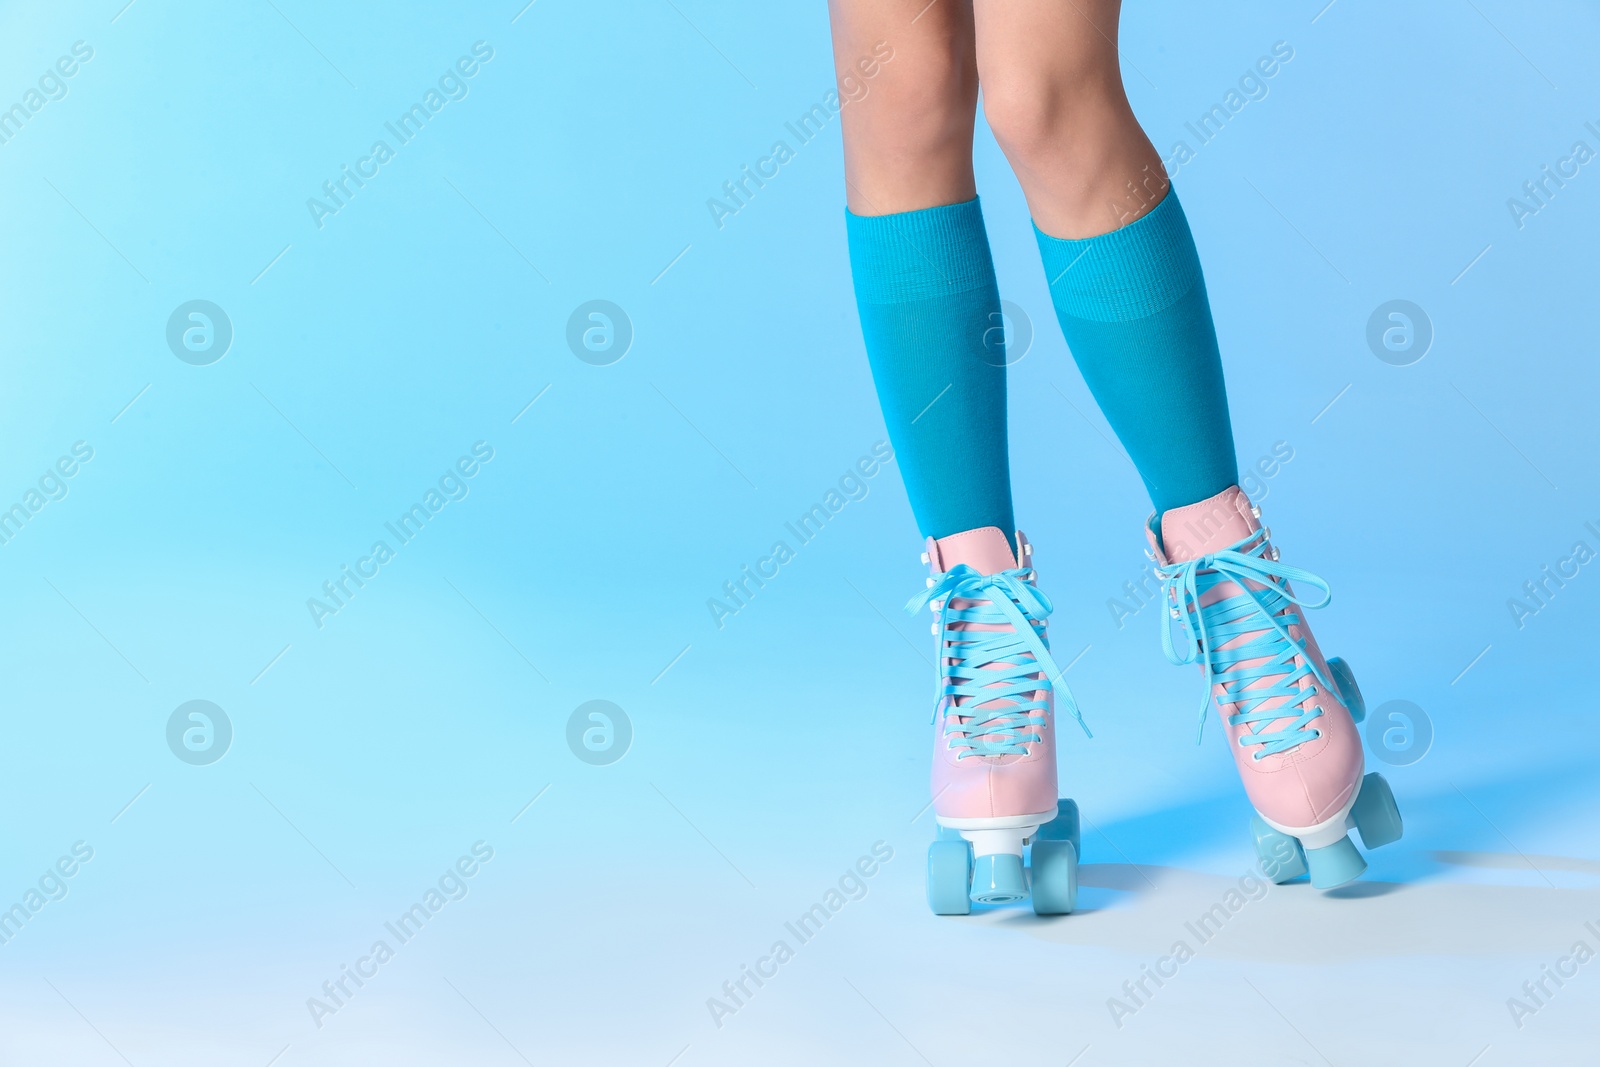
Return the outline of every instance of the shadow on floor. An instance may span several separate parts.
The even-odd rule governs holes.
[[[1553,813],[1600,805],[1600,785],[1584,767],[1450,785],[1426,793],[1407,786],[1401,771],[1390,775],[1407,821],[1406,838],[1369,855],[1370,868],[1362,881],[1323,893],[1301,881],[1274,887],[1259,876],[1246,830],[1250,810],[1241,795],[1216,796],[1097,825],[1084,819],[1084,862],[1080,869],[1080,909],[1070,916],[1043,919],[1018,909],[975,912],[973,919],[1064,944],[1104,947],[1159,957],[1180,943],[1220,958],[1302,965],[1421,953],[1462,958],[1566,945],[1585,935],[1583,921],[1600,917],[1600,863],[1595,859],[1525,852],[1515,844]],[[1197,870],[1183,861],[1204,858],[1211,869],[1230,841],[1237,842],[1237,874]],[[1463,881],[1467,871],[1504,872],[1509,880],[1486,885],[1482,874]]]

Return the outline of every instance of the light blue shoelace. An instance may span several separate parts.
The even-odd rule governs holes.
[[[1329,693],[1339,692],[1306,651],[1305,643],[1291,636],[1288,626],[1304,624],[1294,608],[1321,608],[1332,600],[1329,585],[1311,572],[1278,563],[1264,532],[1260,530],[1223,550],[1159,569],[1170,612],[1162,627],[1163,647],[1170,661],[1182,665],[1200,660],[1204,669],[1204,695],[1200,710],[1200,729],[1203,734],[1214,684],[1222,684],[1221,704],[1234,710],[1227,715],[1230,725],[1250,727],[1239,739],[1240,746],[1256,748],[1253,759],[1286,752],[1321,735],[1312,724],[1322,710],[1306,703],[1318,692],[1316,684],[1302,688],[1300,682],[1309,675]],[[1242,593],[1200,608],[1201,597],[1225,580],[1235,583]],[[1303,600],[1289,590],[1289,583],[1322,591],[1321,600]],[[1254,635],[1235,647],[1219,647],[1244,635]],[[1183,650],[1174,648],[1174,630],[1181,635]],[[1268,724],[1288,719],[1288,724],[1269,731]],[[1251,659],[1265,661],[1253,667],[1240,666]],[[1249,688],[1262,679],[1273,683]],[[1265,588],[1252,589],[1248,582],[1258,583]]]
[[[941,662],[935,720],[948,701],[961,704],[959,715],[969,720],[961,724],[948,717],[945,730],[950,749],[964,749],[956,757],[1026,755],[1025,743],[1039,741],[1047,702],[1033,697],[1054,690],[1058,701],[1092,737],[1044,638],[1044,620],[1054,611],[1050,600],[1030,583],[1031,568],[1012,569],[986,576],[963,563],[940,575],[933,585],[908,601],[906,612],[914,614],[941,597],[938,609]],[[957,624],[1007,625],[1007,630],[965,630]],[[999,700],[1013,701],[1001,707],[974,707]],[[951,606],[957,599],[974,603],[960,610]]]

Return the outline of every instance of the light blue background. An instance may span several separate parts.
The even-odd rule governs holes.
[[[1133,1063],[1248,1056],[1255,1062],[1531,1062],[1587,1043],[1600,977],[1584,970],[1518,1030],[1505,1002],[1600,920],[1592,671],[1600,581],[1587,567],[1519,630],[1506,602],[1598,525],[1592,242],[1600,216],[1600,172],[1588,165],[1519,229],[1505,203],[1598,123],[1592,5],[1296,3],[1276,9],[1132,2],[1122,20],[1126,78],[1137,112],[1163,153],[1278,40],[1295,56],[1176,178],[1200,246],[1228,370],[1241,460],[1292,446],[1263,503],[1286,558],[1324,574],[1337,593],[1317,632],[1355,665],[1370,702],[1415,701],[1436,731],[1425,759],[1388,772],[1408,821],[1405,840],[1375,855],[1365,887],[1332,900],[1289,886],[1251,907],[1119,1030],[1106,1004],[1247,869],[1246,806],[1215,734],[1193,745],[1198,680],[1161,659],[1153,609],[1117,627],[1106,604],[1142,567],[1143,490],[1073,369],[1053,320],[1022,197],[986,130],[979,129],[978,173],[1003,293],[1030,316],[1035,340],[1013,372],[1017,508],[1058,611],[1052,633],[1097,740],[1064,734],[1063,781],[1088,818],[1082,914],[1045,924],[1013,910],[935,921],[921,898],[930,661],[924,623],[897,610],[921,586],[916,533],[892,465],[720,630],[706,605],[884,436],[856,326],[844,241],[837,118],[720,230],[705,203],[833,87],[824,7],[710,0],[351,6],[99,0],[0,11],[0,107],[9,106],[80,39],[95,55],[0,151],[5,373],[0,388],[0,506],[9,506],[80,439],[95,455],[0,552],[6,620],[0,907],[81,840],[95,855],[0,951],[6,1062],[225,1064],[612,1062],[967,1063],[1012,1049],[1019,1062]],[[495,459],[320,630],[305,603],[480,440]],[[720,1030],[705,1005],[878,840],[895,857]],[[305,1005],[478,840],[495,858],[320,1029]],[[321,229],[305,205],[478,40],[494,58]],[[1395,297],[1422,305],[1436,334],[1420,363],[1388,366],[1365,345],[1368,315]],[[623,306],[636,334],[621,362],[593,367],[566,347],[567,316],[591,298]],[[591,698],[623,706],[635,733],[621,762],[591,767],[566,747],[567,716]],[[191,767],[166,747],[167,717],[193,698],[220,704],[236,732],[220,762]],[[235,337],[219,363],[192,367],[166,347],[167,316],[193,298],[225,308]]]

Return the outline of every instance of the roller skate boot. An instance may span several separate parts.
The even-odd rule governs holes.
[[[1053,606],[1036,587],[1031,543],[1018,531],[1016,550],[999,527],[985,527],[938,539],[928,538],[923,560],[931,568],[926,590],[907,603],[908,613],[930,608],[938,658],[931,784],[938,835],[928,852],[927,889],[930,906],[936,914],[968,914],[973,903],[1002,906],[1030,898],[1038,915],[1066,914],[1075,907],[1081,838],[1075,802],[1058,798],[1055,747],[1055,700],[1083,723],[1049,647],[1045,624]]]
[[[1365,774],[1358,724],[1366,710],[1352,672],[1342,658],[1325,659],[1305,620],[1305,610],[1325,606],[1332,597],[1327,583],[1310,572],[1281,563],[1269,529],[1259,524],[1260,511],[1236,485],[1205,501],[1152,516],[1146,527],[1153,561],[1157,562],[1169,613],[1162,627],[1165,652],[1174,663],[1200,663],[1206,685],[1199,719],[1202,731],[1211,705],[1218,708],[1241,779],[1257,815],[1251,822],[1257,851],[1267,877],[1280,884],[1306,873],[1318,889],[1330,889],[1356,879],[1367,866],[1347,832],[1355,828],[1368,850],[1399,839],[1403,825],[1391,789],[1380,773]]]

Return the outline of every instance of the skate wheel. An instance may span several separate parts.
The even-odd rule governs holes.
[[[1041,915],[1063,915],[1073,911],[1076,903],[1078,858],[1076,847],[1072,841],[1041,838],[1033,844],[1030,870],[1032,903],[1035,913]]]
[[[1364,699],[1347,662],[1340,657],[1334,657],[1326,661],[1332,678],[1339,691],[1339,695],[1355,723],[1360,724],[1365,719],[1366,709]]]
[[[1351,811],[1351,816],[1366,848],[1371,850],[1396,841],[1403,835],[1403,824],[1392,790],[1380,772],[1371,772],[1364,777],[1361,790]]]
[[[1358,878],[1366,869],[1366,862],[1353,842],[1347,835],[1335,843],[1325,847],[1304,850],[1312,887],[1325,890],[1339,887]]]
[[[934,913],[940,915],[964,915],[970,913],[969,888],[972,864],[970,846],[963,840],[940,839],[932,843],[928,850],[926,886],[929,905]]]
[[[1275,884],[1283,884],[1307,873],[1306,853],[1297,839],[1272,828],[1259,815],[1252,818],[1251,826],[1258,858],[1264,875]]]
[[[999,905],[1019,902],[1029,896],[1021,854],[1002,853],[977,857],[973,862],[970,898],[972,902],[987,905]]]
[[[1075,801],[1064,797],[1058,803],[1058,815],[1054,819],[1040,827],[1034,840],[1061,841],[1071,841],[1075,854],[1081,856],[1082,849],[1079,811]]]

